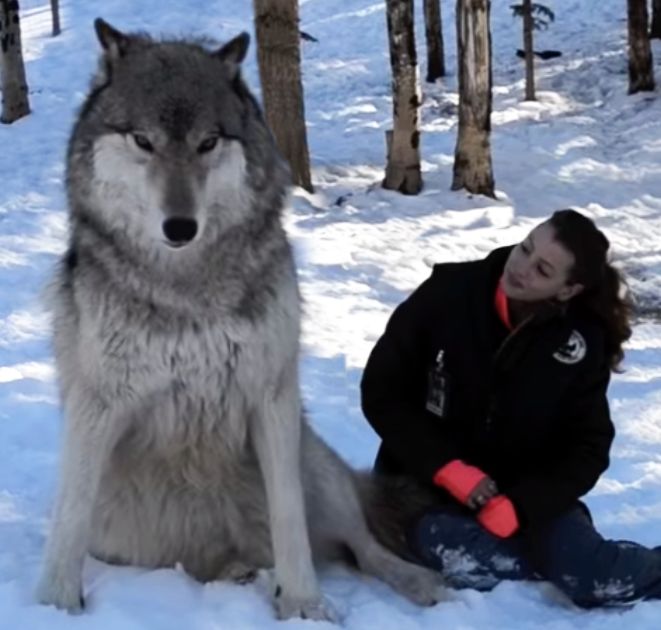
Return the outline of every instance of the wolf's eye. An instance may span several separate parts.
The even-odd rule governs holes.
[[[154,147],[145,135],[137,133],[133,133],[132,136],[136,146],[145,151],[151,153],[154,151]]]
[[[217,146],[218,140],[218,136],[210,136],[201,142],[196,151],[200,154],[207,153],[213,150]]]

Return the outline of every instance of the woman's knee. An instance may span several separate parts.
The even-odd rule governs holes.
[[[489,590],[503,579],[524,579],[532,577],[533,573],[526,560],[521,557],[519,542],[513,540],[505,540],[494,536],[485,530],[470,513],[449,511],[428,513],[422,516],[411,531],[410,546],[413,551],[424,563],[442,572],[450,585],[460,588],[468,587],[480,590]]]
[[[458,550],[473,546],[475,541],[483,534],[482,528],[472,516],[451,510],[429,512],[420,517],[409,532],[410,547],[425,559],[429,559],[440,556],[445,549]]]

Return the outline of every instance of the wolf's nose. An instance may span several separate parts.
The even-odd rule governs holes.
[[[198,228],[197,222],[193,219],[187,218],[169,218],[163,222],[162,228],[165,235],[169,242],[173,244],[182,245],[191,241],[196,235]]]

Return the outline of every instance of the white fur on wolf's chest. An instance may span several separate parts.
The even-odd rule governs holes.
[[[229,329],[220,322],[199,323],[188,320],[179,320],[166,327],[151,324],[148,320],[139,325],[129,325],[100,333],[95,344],[96,363],[108,390],[107,396],[121,400],[131,412],[136,412],[137,423],[154,436],[156,442],[167,444],[176,441],[180,443],[199,439],[200,434],[215,432],[221,424],[245,424],[245,418],[236,418],[237,414],[245,415],[245,408],[240,375],[249,368],[246,363],[257,359],[260,353],[255,335],[251,340],[241,328]],[[91,348],[83,346],[82,352],[87,353]]]

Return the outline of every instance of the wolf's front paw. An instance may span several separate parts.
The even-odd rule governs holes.
[[[296,617],[320,621],[328,621],[332,623],[339,623],[339,616],[332,605],[321,596],[307,599],[294,597],[290,597],[285,594],[278,594],[277,591],[274,602],[278,619],[287,619]]]
[[[49,579],[46,575],[39,584],[37,591],[37,600],[44,605],[51,605],[77,615],[83,611],[85,604],[82,592],[82,585],[80,580]]]

